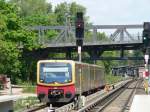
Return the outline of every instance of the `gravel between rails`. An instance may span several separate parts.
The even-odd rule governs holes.
[[[138,80],[136,81],[135,81],[128,86],[126,86],[124,91],[115,99],[106,107],[100,112],[128,112],[132,103],[134,95],[137,94],[144,94],[144,89],[142,87],[142,80]]]

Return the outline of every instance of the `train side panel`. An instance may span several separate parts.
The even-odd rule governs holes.
[[[103,68],[96,66],[91,66],[88,64],[81,65],[80,63],[75,63],[75,82],[76,94],[79,94],[80,92],[80,78],[82,83],[81,82],[82,89],[81,87],[82,93],[85,92],[92,90],[93,90],[102,86],[105,84],[104,73],[104,72]],[[80,69],[79,68],[81,67],[81,79],[80,76],[80,71],[79,71]]]

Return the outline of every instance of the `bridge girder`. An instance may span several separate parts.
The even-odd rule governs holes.
[[[139,38],[136,40],[134,40],[134,37],[126,30],[129,29],[142,29],[144,25],[140,24],[136,24],[134,25],[93,25],[85,27],[85,30],[88,30],[93,31],[92,40],[89,42],[88,43],[85,39],[83,46],[82,51],[88,53],[90,57],[85,57],[85,59],[104,60],[110,59],[114,60],[125,59],[136,59],[134,58],[124,58],[123,52],[125,51],[123,50],[142,50],[143,48],[143,44],[141,38],[137,37]],[[31,51],[33,52],[28,51],[28,55],[35,57],[39,59],[45,59],[48,57],[49,53],[65,53],[65,59],[76,59],[72,55],[73,52],[77,52],[77,49],[75,41],[74,30],[75,29],[74,26],[37,26],[33,27],[28,27],[29,30],[37,30],[39,33],[39,43],[45,46],[45,48],[43,48],[36,50]],[[116,29],[116,30],[110,37],[108,42],[106,42],[106,43],[101,40],[97,40],[97,33],[99,29]],[[49,40],[51,41],[43,40],[45,39],[45,35],[44,35],[47,30],[60,30],[60,34],[53,40]],[[101,57],[101,54],[106,51],[111,51],[114,50],[120,50],[120,57]],[[125,40],[125,34],[131,41],[132,42]],[[116,41],[118,37],[120,38],[119,41]],[[142,59],[141,57],[138,59]],[[114,41],[109,41],[112,40]]]
[[[118,57],[116,58],[109,58],[114,60],[116,59],[116,60],[120,59],[124,59],[123,52],[125,50],[142,50],[140,51],[144,50],[142,48],[143,44],[135,44],[127,45],[129,44],[125,44],[123,45],[98,45],[92,46],[94,45],[83,46],[82,51],[84,53],[88,53],[89,55],[89,59],[92,60],[92,59],[97,60],[101,60],[101,59],[103,60],[108,58],[106,57],[107,58],[103,57],[103,59],[101,56],[103,52],[108,51],[112,51],[116,50],[121,51],[121,54],[119,59]],[[76,53],[77,55],[77,46],[69,46],[67,47],[53,47],[43,48],[31,51],[24,51],[24,56],[30,56],[34,57],[38,59],[44,59],[48,58],[49,53],[50,54],[61,53],[65,53],[65,55],[64,59],[74,59],[73,55],[71,54]],[[60,59],[62,58],[57,58]],[[129,59],[131,58],[126,58]]]
[[[37,30],[39,33],[39,43],[48,44],[53,44],[66,43],[71,42],[69,43],[75,42],[75,35],[74,31],[75,27],[74,26],[70,26],[70,24],[67,25],[69,26],[40,26],[28,27],[29,30]],[[93,34],[91,40],[92,42],[96,42],[100,40],[97,39],[97,31],[100,30],[109,30],[116,29],[116,31],[112,33],[111,34],[109,38],[109,39],[114,41],[117,40],[121,41],[125,41],[128,40],[124,38],[127,38],[131,40],[131,41],[135,40],[139,40],[140,35],[138,33],[138,37],[136,38],[135,38],[126,30],[129,29],[142,29],[143,27],[143,25],[141,24],[135,24],[133,25],[97,25],[85,26],[85,31],[88,30],[93,31]],[[60,34],[53,40],[50,43],[50,41],[46,39],[45,41],[45,37],[44,32],[48,30],[58,30],[56,31],[60,30]],[[85,42],[87,41],[85,38]],[[45,42],[49,41],[48,43]]]

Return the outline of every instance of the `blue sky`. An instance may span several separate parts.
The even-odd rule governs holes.
[[[90,22],[91,22],[94,24],[130,24],[141,24],[145,21],[150,21],[150,0],[47,0],[47,1],[52,3],[55,6],[60,3],[65,1],[68,2],[72,2],[74,1],[86,7],[87,11],[87,16],[91,17],[90,18]]]

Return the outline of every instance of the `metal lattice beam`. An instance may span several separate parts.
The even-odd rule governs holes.
[[[85,29],[142,29],[143,27],[143,25],[141,24],[136,24],[132,25],[97,25],[85,26]],[[66,26],[34,26],[32,27],[27,27],[27,29],[36,30],[61,30],[65,29]],[[76,27],[72,26],[71,29],[74,29]]]
[[[59,46],[60,45],[75,44],[75,39],[74,26],[71,26],[67,24],[64,26],[40,26],[28,27],[28,29],[33,30],[38,30],[39,34],[39,38],[38,40],[41,45],[41,43],[48,46],[53,46],[55,44]],[[110,39],[108,42],[109,43],[112,44],[116,41],[122,43],[127,42],[126,39],[127,38],[131,40],[131,43],[134,41],[132,40],[136,41],[136,40],[140,41],[139,36],[138,39],[133,39],[135,38],[126,30],[129,29],[142,29],[142,26],[144,26],[140,24],[136,24],[134,25],[93,25],[85,27],[85,29],[94,31],[93,32],[93,36],[90,38],[84,38],[84,45],[88,44],[92,42],[92,44],[100,44],[107,43],[106,40],[98,40],[97,35],[97,30],[100,29],[116,29],[116,30],[110,37]],[[48,38],[45,38],[44,32],[48,31],[46,30],[60,30],[60,32],[58,36],[53,40],[48,40]],[[111,43],[110,42],[111,39],[112,40]],[[126,34],[126,38],[125,36]]]
[[[118,28],[110,37],[110,38],[113,42],[117,37],[120,31]]]
[[[134,39],[129,32],[125,29],[125,32],[131,40],[135,40]]]

